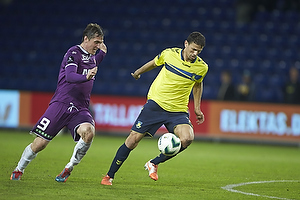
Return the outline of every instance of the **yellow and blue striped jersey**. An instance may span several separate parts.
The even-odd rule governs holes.
[[[191,93],[193,87],[196,82],[202,82],[204,77],[208,70],[208,66],[198,55],[194,62],[188,62],[183,59],[182,50],[181,48],[168,48],[163,51],[158,55],[154,59],[156,65],[163,67],[159,73],[156,78],[153,82],[149,90],[148,94],[148,98],[153,100],[166,111],[175,112],[188,112],[188,107],[189,97]]]

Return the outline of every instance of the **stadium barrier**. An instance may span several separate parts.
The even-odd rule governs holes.
[[[250,142],[285,144],[300,145],[300,105],[275,104],[263,103],[237,102],[205,101],[205,99],[200,106],[205,116],[205,122],[200,125],[196,125],[196,117],[193,111],[193,101],[189,103],[190,114],[190,118],[195,130],[195,137],[198,139],[211,140],[224,140]],[[93,105],[93,109],[97,132],[105,132],[111,134],[128,134],[130,129],[146,100],[146,98],[117,96],[92,95],[91,100]],[[47,107],[53,94],[51,93],[33,92],[29,92],[9,90],[0,90],[0,127],[5,128],[30,128],[36,123]],[[168,131],[163,127],[158,130],[158,135]]]

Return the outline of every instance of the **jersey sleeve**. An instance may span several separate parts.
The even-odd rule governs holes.
[[[81,60],[80,56],[80,52],[76,51],[72,50],[74,51],[68,51],[65,56],[65,71],[66,81],[73,83],[77,83],[87,81],[87,79],[85,75],[79,74],[78,75],[77,70],[80,60]]]
[[[203,74],[201,78],[195,82],[203,82],[203,80],[205,77],[208,71],[208,65],[203,61],[201,61],[201,63],[203,66],[203,70],[202,74]]]
[[[169,49],[166,49],[164,50],[159,54],[156,56],[154,60],[156,65],[159,66],[160,66],[164,65],[165,61],[165,56]]]
[[[88,81],[88,80],[85,75],[79,74],[75,71],[77,71],[77,67],[76,67],[73,65],[69,65],[66,69],[66,81],[72,83],[78,83]]]
[[[96,65],[97,67],[102,61],[106,55],[106,53],[101,50],[95,55]]]
[[[80,53],[79,51],[71,50],[73,51],[69,50],[66,54],[64,58],[64,66],[66,69],[69,65],[73,65],[77,67],[78,67],[78,66],[80,62]]]

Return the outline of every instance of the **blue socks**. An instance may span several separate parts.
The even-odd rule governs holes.
[[[124,144],[120,146],[113,160],[109,170],[107,174],[110,178],[114,178],[115,173],[116,173],[127,158],[129,155],[131,151],[124,143]]]
[[[107,174],[110,178],[114,178],[115,173],[117,172],[124,162],[128,157],[131,151],[131,150],[124,144],[120,146],[113,160],[109,170]],[[163,154],[158,155],[157,157],[150,161],[154,164],[157,165],[160,163],[162,163],[174,157],[179,153],[185,150],[186,148],[181,147],[180,151],[175,155],[173,156],[167,156]]]
[[[186,148],[181,147],[180,151],[176,154],[172,156],[167,156],[163,154],[162,153],[157,156],[157,157],[152,160],[151,159],[151,163],[155,164],[156,165],[157,165],[166,161],[174,157],[178,154],[186,149]]]

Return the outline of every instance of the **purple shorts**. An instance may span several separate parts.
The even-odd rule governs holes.
[[[33,133],[45,139],[46,140],[51,141],[59,132],[62,128],[66,126],[71,132],[74,141],[78,141],[80,138],[76,131],[80,124],[87,122],[95,126],[93,118],[87,108],[78,108],[73,104],[67,105],[63,103],[57,102],[53,102],[55,103],[51,103],[45,112],[30,132]]]

